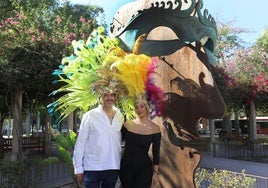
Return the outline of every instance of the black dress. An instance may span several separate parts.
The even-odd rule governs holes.
[[[159,165],[159,154],[161,137],[161,133],[150,134],[148,135],[143,135],[135,133],[128,131],[123,125],[122,132],[122,136],[125,141],[125,146],[121,161],[120,171],[119,175],[121,184],[124,188],[150,188],[152,180],[153,170],[153,165]],[[152,145],[153,162],[148,155],[149,148]]]

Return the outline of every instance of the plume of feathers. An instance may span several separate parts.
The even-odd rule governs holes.
[[[148,78],[145,84],[146,88],[147,100],[149,104],[150,105],[152,106],[152,110],[151,115],[152,117],[156,116],[160,116],[164,107],[164,99],[163,101],[164,94],[163,90],[159,87],[154,84],[153,75],[153,74],[157,73],[155,72],[156,66],[156,62],[154,58],[152,58],[152,62],[148,68],[147,75]]]
[[[128,120],[134,117],[134,102],[135,96],[142,94],[146,96],[148,103],[152,108],[151,116],[160,115],[163,107],[163,93],[161,89],[154,84],[153,75],[155,73],[156,61],[152,58],[143,54],[136,54],[134,53],[128,54],[118,47],[118,41],[114,38],[110,38],[105,35],[104,28],[100,27],[92,32],[86,42],[82,41],[73,41],[74,55],[63,58],[59,69],[55,70],[53,74],[59,77],[55,82],[62,82],[63,86],[51,93],[51,96],[62,94],[56,101],[48,105],[49,112],[52,116],[57,110],[62,115],[58,118],[61,120],[65,118],[76,109],[86,111],[96,106],[98,102],[99,95],[104,88],[112,85],[117,95],[117,104],[121,109]],[[139,43],[147,36],[143,36],[136,42],[134,50],[138,52],[139,48]]]
[[[152,117],[156,116],[160,116],[164,105],[163,100],[164,93],[159,87],[154,84],[153,75],[155,72],[156,67],[156,63],[155,59],[150,57],[143,54],[137,55],[133,54],[129,54],[119,59],[111,65],[111,70],[115,71],[117,72],[116,77],[120,82],[124,84],[127,90],[128,95],[132,100],[132,102],[128,101],[131,106],[131,109],[134,109],[133,101],[135,97],[141,94],[145,95],[149,105],[151,108],[151,115]]]
[[[49,96],[55,96],[63,93],[56,101],[48,105],[48,110],[51,116],[54,116],[55,111],[59,111],[61,115],[58,119],[59,121],[65,118],[76,109],[79,109],[83,111],[86,111],[95,106],[98,102],[98,96],[97,90],[107,84],[108,81],[113,75],[106,73],[109,72],[109,68],[102,65],[110,49],[115,48],[118,44],[118,40],[114,38],[110,38],[105,35],[105,30],[103,27],[99,27],[91,33],[87,41],[86,42],[82,40],[76,41],[72,41],[72,45],[74,50],[74,54],[68,57],[63,58],[61,64],[58,69],[53,72],[53,75],[57,76],[59,80],[55,80],[54,83],[61,82],[65,84],[57,90],[52,92]],[[108,70],[105,72],[104,70]]]

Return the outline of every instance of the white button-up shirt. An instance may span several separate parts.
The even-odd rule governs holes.
[[[116,107],[112,107],[116,112],[113,118],[111,124],[108,117],[104,111],[101,105],[87,112],[83,115],[78,136],[75,147],[73,157],[74,173],[79,174],[89,170],[101,170],[118,169],[120,168],[121,150],[121,128],[124,121],[123,115],[121,113]]]

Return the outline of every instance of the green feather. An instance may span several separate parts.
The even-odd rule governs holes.
[[[65,118],[76,109],[80,109],[86,111],[91,108],[95,107],[98,102],[98,97],[96,93],[92,89],[92,84],[103,78],[103,76],[97,70],[101,69],[104,61],[110,49],[118,45],[118,40],[114,38],[110,38],[105,35],[105,30],[103,27],[99,27],[91,33],[87,41],[86,42],[82,40],[71,42],[74,49],[74,55],[67,57],[63,58],[61,63],[64,65],[63,71],[64,75],[59,76],[59,80],[57,81],[64,83],[64,86],[63,86],[57,90],[57,93],[61,93],[65,94],[58,98],[57,103],[58,105],[55,110],[61,112],[61,120]]]

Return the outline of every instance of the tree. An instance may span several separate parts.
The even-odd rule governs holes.
[[[256,105],[256,110],[259,112],[264,111],[267,107],[268,77],[267,54],[264,49],[258,46],[250,47],[244,47],[235,43],[238,39],[237,34],[244,30],[232,29],[225,25],[221,28],[219,28],[220,32],[218,49],[219,59],[220,62],[214,71],[215,72],[214,76],[222,93],[229,110],[229,112],[233,112],[238,113],[242,109],[244,109],[248,117],[254,114],[251,109],[255,109],[255,103]],[[252,116],[251,119],[255,119]],[[251,127],[255,127],[252,124]]]
[[[267,54],[268,52],[268,29],[266,29],[263,33],[257,40],[256,45],[259,47],[264,49]]]
[[[239,93],[240,87],[235,85],[232,77],[226,73],[224,68],[222,66],[223,63],[228,60],[232,57],[236,50],[241,49],[245,42],[239,38],[239,34],[242,33],[247,32],[244,28],[231,27],[234,22],[225,23],[217,22],[218,34],[218,38],[215,53],[218,62],[216,67],[212,71],[215,80],[223,97],[227,107],[227,112],[224,118],[224,124],[228,130],[231,130],[231,124],[230,117],[233,112],[237,112],[242,108],[239,102],[239,96],[235,95],[235,93]],[[228,87],[229,84],[234,86],[232,88]]]
[[[4,10],[0,18],[3,20],[0,26],[0,49],[1,53],[0,60],[0,70],[1,96],[5,97],[7,96],[11,98],[9,106],[11,107],[14,120],[14,126],[13,130],[16,130],[13,135],[14,145],[12,149],[13,156],[11,160],[15,160],[20,159],[21,154],[22,116],[22,101],[29,101],[36,100],[45,106],[49,103],[48,94],[54,90],[58,86],[51,84],[54,78],[51,74],[57,67],[63,56],[71,53],[70,49],[70,44],[72,40],[87,37],[87,33],[98,25],[96,16],[102,15],[103,9],[92,6],[71,5],[68,1],[62,5],[57,4],[55,0],[27,1],[11,1],[5,0],[0,5],[2,7],[12,7]]]

